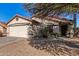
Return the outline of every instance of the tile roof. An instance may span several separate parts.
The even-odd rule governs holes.
[[[48,16],[43,18],[46,20],[51,20],[56,22],[60,22],[69,24],[73,24],[74,23],[70,20],[62,17],[56,16]],[[38,18],[42,18],[40,17],[34,16],[34,17]],[[33,17],[32,16],[32,18],[33,18]]]
[[[73,22],[72,21],[62,17],[54,16],[48,16],[45,18],[47,18],[53,21],[65,23],[73,24]]]

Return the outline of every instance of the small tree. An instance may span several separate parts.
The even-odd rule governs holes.
[[[61,3],[56,4],[58,3],[34,3],[36,4],[30,3],[32,4],[28,3],[28,4],[24,4],[24,9],[29,11],[32,15],[33,16],[43,17],[43,18],[47,16],[54,15],[61,16],[65,17],[69,15],[73,15],[72,18],[74,21],[74,32],[76,32],[76,18],[77,20],[76,16],[79,12],[79,4],[77,3],[63,3],[65,4]]]

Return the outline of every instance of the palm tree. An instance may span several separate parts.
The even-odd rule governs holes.
[[[36,4],[38,3],[34,4],[31,4],[27,3],[29,4],[24,4],[24,9],[27,10],[31,13],[32,13],[33,16],[44,17],[51,15],[55,15],[59,16],[63,15],[63,17],[65,17],[69,15],[73,15],[74,27],[74,33],[76,30],[76,18],[77,20],[76,16],[79,12],[79,4],[71,3],[63,3],[65,4],[61,3],[42,3]]]

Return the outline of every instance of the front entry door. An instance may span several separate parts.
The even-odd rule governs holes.
[[[68,25],[61,25],[60,29],[61,27],[61,36],[66,36],[67,35]]]

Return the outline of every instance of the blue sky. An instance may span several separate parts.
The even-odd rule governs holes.
[[[17,14],[19,14],[26,17],[26,16],[30,17],[32,15],[30,13],[24,10],[23,5],[22,3],[0,3],[0,21],[4,22],[8,22],[11,18]]]
[[[19,14],[26,17],[30,17],[31,15],[29,12],[24,10],[23,5],[22,3],[0,3],[0,21],[4,22],[8,22],[11,18],[17,14]],[[79,15],[77,15],[77,27],[79,27],[79,17],[78,19]],[[67,18],[71,18],[69,15]]]
[[[79,27],[79,14],[77,14],[76,17],[77,21],[76,22],[76,26]],[[69,15],[65,18],[72,19],[73,21],[73,15]]]

